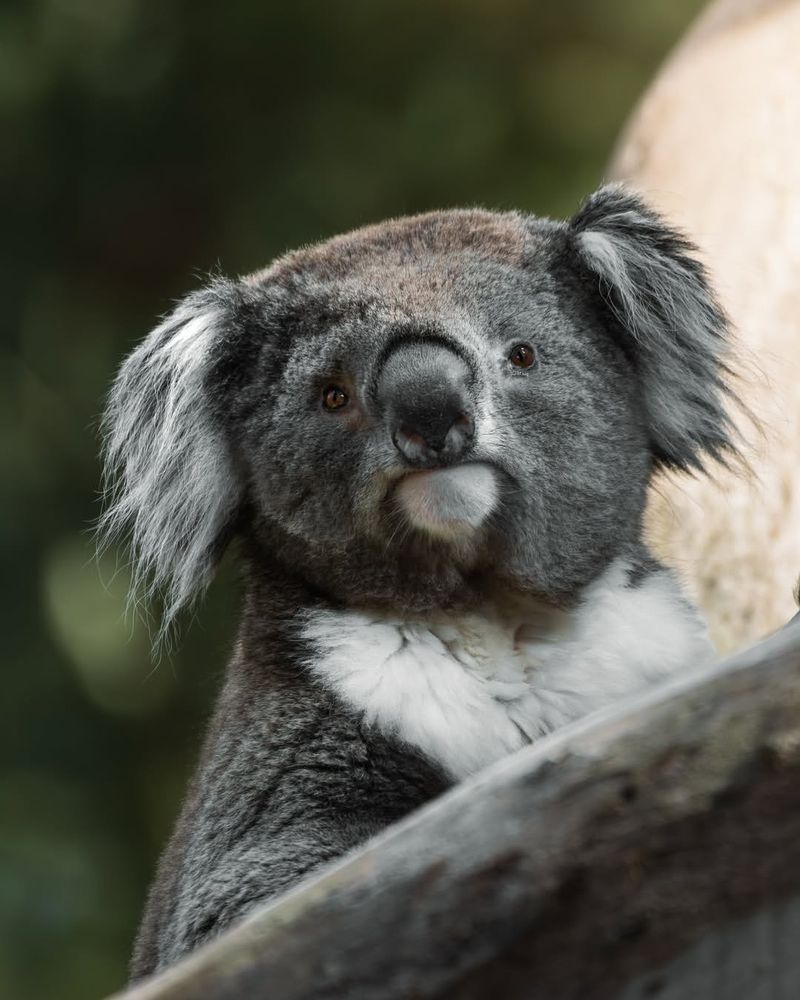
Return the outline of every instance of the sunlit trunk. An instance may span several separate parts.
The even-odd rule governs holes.
[[[663,479],[653,492],[649,516],[650,537],[659,553],[688,577],[709,619],[715,641],[724,651],[754,640],[787,620],[795,610],[792,592],[800,570],[800,3],[795,0],[720,0],[710,6],[658,75],[633,115],[613,157],[611,174],[634,185],[699,244],[723,303],[735,323],[743,371],[741,396],[763,424],[760,436],[740,413],[736,418],[747,441],[752,477],[721,470],[715,480]]]

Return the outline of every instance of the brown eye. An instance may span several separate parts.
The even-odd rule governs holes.
[[[330,411],[340,409],[348,404],[349,398],[346,392],[341,387],[334,385],[329,385],[323,390],[322,399],[324,408]]]
[[[535,359],[535,355],[531,346],[527,344],[522,343],[514,346],[509,355],[509,360],[515,367],[523,369],[531,367]]]

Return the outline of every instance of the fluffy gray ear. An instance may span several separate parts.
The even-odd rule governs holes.
[[[177,612],[208,585],[240,503],[241,488],[227,447],[214,416],[211,377],[222,341],[232,333],[234,283],[219,280],[204,290],[188,295],[124,362],[113,385],[103,419],[106,508],[99,525],[101,540],[106,543],[122,536],[128,539],[131,550],[135,593],[164,595],[164,614],[159,639],[165,635]]]
[[[724,463],[736,451],[725,403],[734,397],[729,380],[731,373],[726,363],[728,323],[710,287],[705,270],[695,257],[696,248],[681,234],[669,226],[637,196],[619,185],[607,185],[590,196],[568,224],[583,264],[597,277],[599,290],[615,315],[640,375],[654,456],[658,464],[678,469],[703,469],[706,456]]]

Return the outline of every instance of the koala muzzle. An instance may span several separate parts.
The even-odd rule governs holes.
[[[472,374],[466,362],[458,353],[439,343],[422,341],[404,344],[392,351],[385,362],[378,381],[378,396],[393,443],[408,464],[419,469],[451,465],[463,459],[471,446],[474,435],[474,402],[471,397]]]

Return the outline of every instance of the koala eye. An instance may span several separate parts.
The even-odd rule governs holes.
[[[322,392],[322,402],[325,409],[331,411],[340,409],[346,406],[349,401],[349,397],[346,391],[339,386],[335,385],[327,385]]]
[[[521,343],[514,346],[510,352],[509,356],[509,360],[515,367],[523,369],[531,367],[535,360],[535,354],[533,349],[529,344]]]

